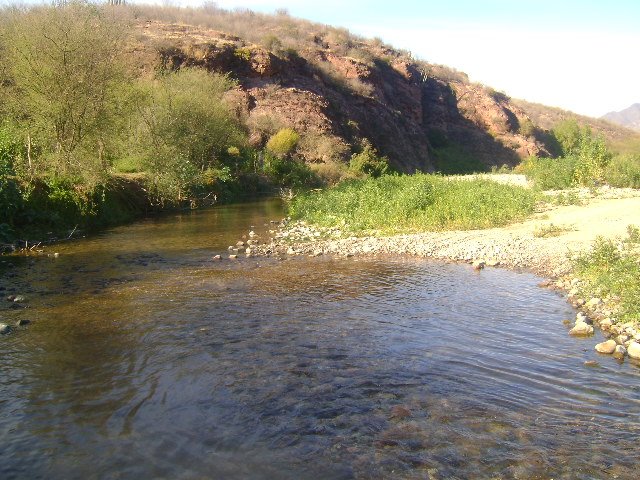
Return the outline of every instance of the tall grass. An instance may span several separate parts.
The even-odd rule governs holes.
[[[378,178],[346,182],[328,190],[312,192],[295,197],[290,206],[290,215],[295,219],[301,219],[322,226],[337,226],[354,233],[362,233],[374,230],[384,233],[462,229],[478,229],[499,226],[523,219],[534,211],[537,195],[528,189],[500,184],[486,180],[452,180],[433,175],[418,174],[410,176],[385,176]]]
[[[618,298],[621,310],[619,314],[619,320],[623,322],[640,322],[640,229],[629,225],[627,239],[620,244],[613,241],[600,238],[595,242],[591,250],[581,255],[575,262],[575,274],[583,280],[583,294],[590,296]]]

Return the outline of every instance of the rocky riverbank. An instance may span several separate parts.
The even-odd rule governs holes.
[[[571,335],[590,336],[596,326],[611,339],[596,346],[598,352],[621,358],[628,357],[640,360],[640,325],[621,324],[616,317],[618,307],[616,298],[582,298],[582,280],[572,275],[571,258],[590,247],[597,237],[611,238],[622,237],[629,225],[640,225],[640,193],[607,189],[601,193],[584,195],[581,205],[550,206],[531,220],[507,227],[473,231],[428,232],[389,236],[350,236],[341,228],[321,228],[287,220],[272,225],[268,238],[261,239],[252,231],[247,240],[230,247],[232,256],[243,254],[249,256],[319,256],[326,255],[348,257],[356,255],[381,256],[402,254],[466,263],[478,270],[488,267],[500,267],[530,271],[548,279],[541,286],[562,291],[570,302],[578,311],[575,321],[568,321]]]

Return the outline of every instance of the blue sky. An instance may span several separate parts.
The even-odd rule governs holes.
[[[591,116],[599,116],[610,111],[623,109],[640,100],[640,63],[637,59],[640,46],[640,0],[634,0],[437,0],[368,0],[216,0],[217,5],[224,8],[248,8],[263,12],[272,12],[285,7],[291,15],[326,24],[345,27],[354,32],[369,37],[376,36],[397,47],[409,50],[417,57],[435,63],[444,64],[467,73],[473,81],[481,82],[514,97],[560,107]],[[204,0],[127,0],[136,3],[168,3],[174,5],[199,5]],[[1,4],[12,0],[0,0]]]

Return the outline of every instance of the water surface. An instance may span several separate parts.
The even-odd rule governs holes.
[[[541,280],[532,275],[493,269],[475,272],[469,266],[405,258],[242,259],[215,263],[211,258],[253,228],[265,233],[268,221],[282,215],[277,202],[263,202],[149,220],[56,248],[61,257],[12,260],[0,267],[2,295],[25,293],[30,300],[25,309],[3,303],[0,315],[5,321],[32,320],[31,324],[1,338],[0,418],[1,478],[173,478],[181,479],[422,478],[636,478],[640,435],[640,369],[593,353],[594,339],[580,340],[569,337],[561,320],[575,315],[561,297],[535,286]],[[597,368],[584,366],[586,360],[598,360]]]

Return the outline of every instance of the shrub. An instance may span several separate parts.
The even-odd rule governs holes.
[[[8,72],[15,87],[9,96],[10,111],[21,127],[24,139],[34,140],[41,146],[40,156],[32,156],[32,169],[42,174],[73,178],[75,182],[82,182],[89,190],[104,183],[112,160],[119,147],[118,141],[123,130],[128,76],[124,56],[129,29],[117,17],[113,10],[97,8],[94,4],[77,1],[53,7],[36,7],[26,10],[11,10],[4,37]]]
[[[349,165],[349,170],[357,175],[361,175],[370,176],[376,178],[388,173],[389,169],[388,159],[383,156],[379,156],[376,150],[369,142],[365,141],[361,152],[352,155]]]
[[[481,172],[485,172],[487,168],[483,163],[474,156],[469,154],[464,148],[456,144],[447,142],[447,144],[434,149],[437,171],[444,174],[464,174]]]
[[[17,180],[14,164],[16,157],[20,156],[20,145],[4,130],[0,128],[0,224],[13,224],[15,215],[22,207],[23,201],[20,187]]]
[[[616,187],[640,188],[640,155],[625,154],[614,157],[604,171],[604,178],[609,185]]]
[[[297,148],[297,153],[303,157],[308,162],[314,163],[321,162],[340,162],[345,160],[350,152],[349,147],[338,137],[326,134],[305,133],[301,138]]]
[[[333,186],[343,181],[355,178],[354,174],[350,172],[348,168],[344,163],[332,161],[313,164],[309,166],[321,183],[327,186]]]
[[[531,137],[535,135],[536,131],[535,125],[533,123],[529,118],[526,118],[520,122],[519,125],[519,134],[525,137]]]
[[[576,163],[576,159],[572,157],[552,159],[553,158],[542,158],[533,156],[528,158],[515,168],[514,171],[525,174],[529,179],[533,180],[537,187],[544,190],[561,190],[571,187],[574,183],[574,175]]]
[[[272,182],[281,187],[296,188],[296,189],[305,187],[314,186],[319,183],[316,176],[309,166],[298,160],[270,155],[267,155],[264,172],[271,178]]]
[[[300,139],[300,135],[294,130],[290,128],[283,128],[271,137],[267,143],[266,147],[268,151],[277,156],[283,157],[291,154],[295,149]]]
[[[582,292],[585,296],[594,297],[604,297],[609,296],[619,299],[621,310],[618,315],[622,322],[640,320],[640,264],[637,251],[637,228],[629,226],[629,237],[621,245],[617,245],[615,241],[598,238],[594,243],[591,250],[579,256],[574,262],[575,274],[583,281]]]

